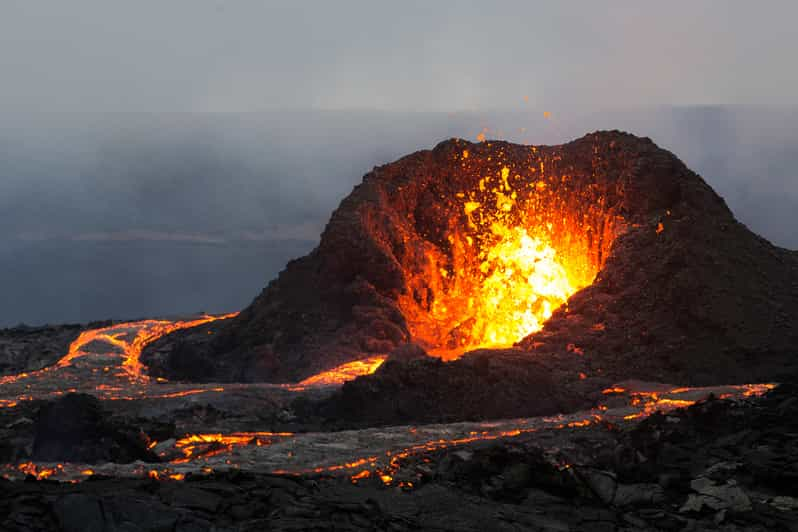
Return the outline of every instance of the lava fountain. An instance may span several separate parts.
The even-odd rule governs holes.
[[[399,304],[406,318],[413,338],[429,347],[432,354],[446,359],[457,358],[463,351],[481,347],[506,347],[542,328],[544,322],[578,290],[590,284],[601,266],[601,258],[609,244],[609,239],[598,249],[594,249],[592,239],[594,227],[579,215],[583,212],[566,208],[564,190],[573,195],[568,176],[547,176],[543,162],[511,168],[503,163],[503,151],[497,151],[498,162],[485,167],[464,149],[460,155],[464,172],[473,164],[482,170],[480,178],[471,187],[454,193],[462,208],[446,232],[445,251],[428,247],[425,265],[410,283],[418,285],[399,298]]]

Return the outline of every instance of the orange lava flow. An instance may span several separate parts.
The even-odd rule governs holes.
[[[295,434],[288,432],[238,432],[229,434],[214,433],[210,434],[194,434],[183,437],[175,442],[175,446],[183,453],[184,457],[172,461],[176,463],[184,463],[201,456],[205,458],[233,450],[235,446],[254,445],[259,446],[270,445],[275,438],[282,438],[291,437]]]
[[[18,402],[79,392],[98,393],[103,399],[116,400],[156,399],[180,397],[203,393],[225,391],[220,387],[211,388],[203,387],[158,393],[154,393],[148,386],[156,381],[145,374],[140,358],[143,349],[146,345],[171,332],[237,316],[237,312],[218,316],[204,315],[198,318],[177,321],[159,320],[147,320],[114,324],[103,328],[83,331],[70,345],[67,353],[53,365],[38,370],[0,377],[0,386],[23,385],[14,393],[20,393],[16,397],[0,399],[0,408],[11,408],[17,406]],[[100,378],[99,383],[94,377],[84,378],[89,373]],[[156,382],[163,383],[165,379],[158,378]],[[130,387],[135,383],[143,386]],[[105,345],[92,346],[96,343]]]
[[[420,455],[423,462],[431,461],[423,454],[465,445],[474,442],[516,437],[545,430],[580,430],[605,423],[610,425],[643,418],[658,412],[666,413],[708,398],[713,395],[722,398],[745,398],[762,395],[777,386],[773,383],[722,386],[701,388],[673,387],[650,383],[611,386],[605,390],[605,396],[616,395],[628,399],[626,405],[614,407],[599,405],[595,410],[569,415],[514,420],[478,424],[479,429],[460,432],[448,438],[436,436],[434,431],[424,438],[422,428],[408,427],[409,434],[419,435],[415,442],[408,441],[405,447],[369,450],[365,457],[348,456],[340,461],[317,466],[307,464],[306,468],[270,470],[271,474],[300,475],[305,474],[344,475],[354,483],[372,481],[404,488],[412,488],[415,481],[414,472],[401,469],[407,465],[406,459]],[[194,462],[205,463],[199,470],[206,474],[214,470],[209,465],[218,464],[222,467],[239,467],[241,459],[249,460],[258,456],[256,448],[301,438],[304,435],[287,432],[235,432],[227,433],[189,434],[171,443],[150,441],[147,447],[163,457],[171,453],[170,466],[197,467],[181,465]],[[27,462],[20,464],[6,466],[5,478],[18,478],[15,474],[21,473],[39,479],[71,477],[70,483],[97,473],[81,464],[38,464]],[[151,469],[152,465],[140,465],[134,470],[135,474],[161,481],[170,480],[184,480],[187,469],[176,471],[169,468]],[[293,457],[294,449],[303,447],[289,443],[288,457]],[[241,447],[249,447],[245,454],[233,454]],[[223,454],[231,454],[229,458],[217,457]],[[567,464],[560,465],[564,468],[571,467]]]
[[[181,329],[194,327],[222,319],[234,318],[238,313],[231,313],[226,315],[214,316],[206,315],[196,319],[179,321],[157,320],[147,320],[129,324],[139,326],[136,336],[130,341],[122,339],[124,333],[109,334],[109,330],[123,328],[126,324],[118,324],[105,328],[85,331],[70,345],[69,352],[57,363],[56,367],[63,367],[71,365],[73,361],[85,355],[87,346],[91,343],[97,341],[109,343],[121,349],[125,355],[121,367],[134,381],[148,378],[143,374],[144,366],[140,363],[140,358],[143,348],[148,344],[166,335]]]
[[[286,387],[296,391],[310,387],[331,386],[335,386],[340,385],[357,377],[372,374],[383,364],[387,357],[385,356],[374,356],[365,359],[349,362],[328,370],[309,377],[295,385],[290,385]]]
[[[342,469],[356,469],[369,464],[373,469],[363,469],[349,477],[353,483],[376,476],[386,485],[392,484],[404,460],[414,455],[459,446],[477,441],[493,440],[503,438],[512,438],[539,431],[535,428],[520,427],[512,430],[471,432],[468,437],[447,440],[443,439],[428,441],[399,451],[387,453],[388,463],[386,467],[377,467],[377,457],[370,457],[339,465],[314,469],[314,473],[331,472]],[[666,412],[696,404],[695,400],[664,398],[657,393],[641,391],[632,393],[632,404],[642,408],[639,412],[622,417],[627,421],[647,417],[657,412]],[[736,385],[728,387],[743,397],[759,396],[775,388],[775,383]],[[601,414],[594,413],[584,418],[555,424],[555,429],[579,429],[605,421]],[[618,386],[605,390],[605,394],[626,393],[625,389]],[[690,388],[678,388],[664,392],[677,394],[697,390]],[[412,488],[413,483],[404,481],[399,483],[399,487]],[[729,396],[736,395],[730,392]],[[562,467],[570,467],[566,464]]]
[[[17,469],[27,475],[30,475],[34,477],[38,480],[46,479],[61,472],[64,469],[63,464],[57,464],[56,466],[52,467],[39,466],[32,462],[18,464]]]
[[[657,412],[665,412],[679,408],[685,408],[693,405],[698,401],[690,399],[684,399],[662,396],[687,393],[699,388],[693,389],[686,387],[681,387],[659,392],[637,391],[630,391],[631,405],[642,408],[638,412],[624,416],[624,420],[629,420],[647,417]],[[730,387],[743,397],[750,397],[759,396],[775,388],[777,384],[769,383],[757,384],[734,385]],[[604,395],[627,393],[626,389],[617,386],[603,390]],[[733,393],[727,393],[719,395],[720,399],[731,397]]]

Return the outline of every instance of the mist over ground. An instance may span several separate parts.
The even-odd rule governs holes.
[[[558,144],[598,129],[621,129],[649,137],[678,156],[702,176],[724,197],[738,218],[749,227],[781,247],[798,248],[795,214],[798,210],[798,109],[785,107],[709,106],[616,108],[593,112],[529,109],[476,113],[409,113],[382,111],[299,111],[203,114],[7,114],[0,129],[0,325],[76,322],[112,318],[125,319],[202,311],[215,312],[236,310],[245,306],[288,261],[311,251],[334,207],[372,167],[454,136],[472,140],[487,128],[486,137],[536,144]]]

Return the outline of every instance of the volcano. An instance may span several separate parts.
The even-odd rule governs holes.
[[[150,345],[141,356],[153,376],[200,381],[297,381],[352,361],[388,359],[375,374],[345,385],[338,400],[362,413],[364,400],[376,404],[401,392],[417,405],[434,404],[434,418],[482,413],[503,416],[542,411],[563,411],[605,384],[631,378],[694,385],[776,380],[798,370],[795,348],[798,343],[798,253],[773,246],[737,221],[721,197],[674,155],[640,136],[605,130],[559,146],[527,146],[498,141],[470,142],[455,138],[373,169],[333,213],[316,250],[290,263],[238,317],[174,333]],[[411,416],[391,398],[390,413],[379,413],[393,421]]]
[[[798,502],[792,495],[798,474],[796,358],[798,302],[798,253],[775,247],[737,222],[724,202],[698,175],[650,140],[615,131],[594,133],[562,146],[524,146],[495,141],[474,143],[453,139],[372,170],[334,212],[315,251],[293,262],[241,313],[0,330],[0,530],[328,530],[694,530],[795,530]]]

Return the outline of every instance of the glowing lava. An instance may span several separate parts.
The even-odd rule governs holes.
[[[185,457],[172,461],[176,463],[183,463],[200,456],[207,458],[214,455],[232,451],[235,446],[250,445],[262,446],[271,444],[274,439],[292,437],[294,433],[286,432],[238,432],[240,433],[224,434],[219,433],[209,434],[195,434],[186,436],[176,441],[175,447],[181,450]]]
[[[288,385],[287,387],[295,391],[299,391],[310,387],[333,386],[340,385],[357,377],[374,373],[383,363],[387,357],[385,356],[374,356],[365,359],[349,362],[341,365],[329,370],[316,374],[306,379],[295,385]]]
[[[0,467],[1,476],[11,479],[21,479],[28,475],[38,479],[54,479],[77,482],[93,475],[146,477],[158,480],[183,480],[189,472],[208,472],[246,467],[272,474],[296,475],[309,474],[344,476],[356,483],[371,480],[410,489],[417,481],[413,468],[406,468],[409,459],[449,448],[464,446],[474,442],[511,438],[549,431],[603,430],[599,426],[609,427],[636,422],[656,412],[668,412],[712,396],[737,400],[761,395],[774,388],[775,384],[756,384],[690,388],[629,381],[606,389],[604,396],[613,396],[612,404],[568,415],[474,423],[395,427],[331,433],[247,432],[187,434],[175,441],[150,442],[148,447],[169,462],[154,464],[115,464],[39,463],[27,462]]]
[[[350,362],[312,376],[297,384],[233,383],[222,386],[210,383],[198,384],[171,382],[161,378],[151,378],[144,372],[145,368],[140,361],[142,350],[148,344],[171,332],[237,316],[237,313],[217,316],[206,315],[193,319],[176,321],[156,320],[122,323],[99,329],[84,331],[71,345],[67,354],[54,365],[43,369],[0,378],[0,408],[14,408],[21,401],[50,398],[76,392],[93,394],[104,400],[117,400],[132,401],[139,400],[172,399],[196,395],[259,388],[279,388],[296,392],[314,388],[340,385],[359,376],[374,373],[387,356],[375,356]]]
[[[543,240],[531,237],[523,227],[510,228],[496,223],[490,228],[497,239],[496,243],[483,254],[484,258],[479,269],[486,275],[480,286],[480,295],[468,299],[468,311],[473,317],[474,325],[471,329],[472,338],[478,339],[480,345],[496,346],[509,345],[529,334],[538,331],[556,308],[562,305],[576,290],[570,281],[564,267],[559,261],[553,248]]]
[[[35,371],[0,377],[0,408],[12,408],[22,401],[51,398],[70,393],[90,393],[107,400],[127,400],[173,398],[209,392],[219,393],[225,391],[225,387],[203,385],[187,387],[185,383],[168,383],[163,379],[153,379],[144,373],[144,368],[140,361],[140,355],[144,346],[170,332],[233,317],[235,313],[218,316],[206,315],[193,319],[175,321],[159,320],[147,320],[117,324],[104,328],[84,331],[70,346],[68,352],[54,365]]]
[[[533,165],[536,155],[533,149],[525,167],[501,163],[502,153],[488,165],[497,169],[475,180],[464,179],[467,189],[455,193],[455,213],[444,231],[446,243],[443,247],[426,243],[421,274],[411,279],[409,291],[398,299],[414,338],[427,348],[430,353],[446,359],[458,358],[466,350],[482,347],[506,347],[541,329],[546,320],[576,292],[592,283],[602,265],[614,236],[623,228],[622,220],[608,218],[601,213],[603,197],[591,187],[584,191],[573,191],[569,176],[547,175],[543,161]],[[475,168],[485,168],[475,161],[474,153],[462,152],[461,159],[464,174],[476,163]]]
[[[121,367],[131,378],[135,380],[148,378],[143,374],[144,366],[140,363],[140,358],[143,348],[148,344],[166,335],[181,329],[194,327],[222,319],[233,318],[239,313],[231,313],[226,315],[216,316],[205,315],[198,319],[177,321],[159,320],[147,320],[130,324],[137,326],[138,330],[131,341],[124,340],[125,333],[110,334],[110,331],[120,329],[126,325],[116,325],[101,329],[85,331],[71,344],[68,354],[58,362],[57,367],[63,367],[71,365],[73,361],[87,354],[86,347],[93,342],[98,341],[109,343],[123,350],[124,358]]]

